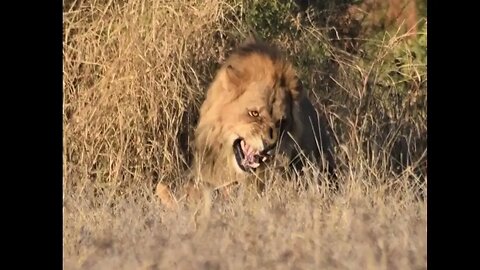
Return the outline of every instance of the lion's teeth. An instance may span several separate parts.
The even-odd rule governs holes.
[[[255,163],[251,163],[250,166],[250,167],[255,168],[259,167],[261,165],[259,163],[253,162]]]
[[[262,158],[262,162],[264,162],[268,159],[265,157],[264,157]]]

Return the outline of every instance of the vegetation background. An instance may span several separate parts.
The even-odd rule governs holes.
[[[141,0],[64,0],[63,68],[64,88],[64,269],[426,269],[427,45],[426,0],[398,0],[251,1],[229,0],[195,1]],[[339,176],[340,192],[332,193],[323,185],[302,186],[322,176],[313,166],[297,181],[272,175],[266,194],[260,197],[246,193],[227,202],[211,205],[185,205],[177,212],[166,211],[154,197],[154,186],[160,181],[167,184],[182,182],[189,163],[190,143],[204,93],[218,68],[231,50],[246,38],[251,31],[279,46],[288,56],[298,70],[311,98],[326,115],[334,131],[337,158],[342,170]]]

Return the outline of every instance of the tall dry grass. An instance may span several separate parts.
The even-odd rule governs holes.
[[[337,158],[342,170],[339,176],[340,191],[332,194],[325,186],[311,185],[302,188],[304,183],[321,176],[314,166],[297,182],[274,174],[267,184],[267,193],[261,197],[245,192],[230,201],[205,205],[187,205],[176,213],[166,212],[153,197],[153,186],[160,181],[168,183],[182,182],[188,163],[189,143],[203,95],[216,70],[232,48],[247,36],[249,28],[246,19],[253,4],[240,1],[143,1],[139,0],[109,1],[64,1],[64,260],[66,269],[312,269],[426,269],[426,263],[426,93],[426,62],[412,58],[405,34],[380,35],[363,41],[363,55],[344,51],[308,13],[304,22],[294,30],[276,35],[271,41],[279,45],[290,57],[299,70],[312,99],[325,111],[335,134]]]

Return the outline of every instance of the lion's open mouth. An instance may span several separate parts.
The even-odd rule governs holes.
[[[265,162],[268,158],[268,156],[248,145],[243,139],[239,138],[240,139],[235,140],[233,144],[233,148],[236,160],[238,165],[243,171],[247,171],[254,170],[259,167],[261,163]]]

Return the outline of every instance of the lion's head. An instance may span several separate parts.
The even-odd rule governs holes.
[[[281,131],[291,124],[292,102],[301,95],[301,86],[296,74],[290,63],[283,58],[277,50],[259,42],[249,42],[237,49],[219,70],[216,77],[207,92],[206,98],[200,110],[200,117],[195,133],[195,143],[197,164],[201,167],[200,171],[202,175],[211,178],[218,178],[220,173],[227,173],[237,175],[246,175],[260,167],[269,157],[271,151],[277,144]],[[213,179],[203,179],[218,184],[225,180]]]

